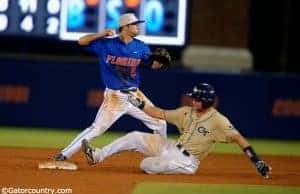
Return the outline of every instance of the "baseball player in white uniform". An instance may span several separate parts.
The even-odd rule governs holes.
[[[159,69],[165,66],[159,61],[151,58],[152,54],[148,46],[143,42],[135,38],[133,38],[139,34],[139,29],[138,24],[145,21],[138,20],[134,14],[128,13],[121,16],[119,20],[119,27],[120,35],[115,37],[115,30],[108,29],[102,33],[92,34],[84,36],[79,39],[79,45],[86,46],[91,50],[99,57],[101,74],[103,82],[106,87],[104,94],[104,100],[93,123],[76,137],[70,144],[54,157],[54,160],[59,161],[63,161],[69,158],[80,149],[82,140],[85,139],[89,141],[95,137],[100,135],[106,131],[111,125],[123,115],[126,114],[138,119],[142,121],[145,125],[164,138],[167,136],[166,127],[166,122],[161,119],[153,118],[128,102],[128,96],[129,92],[134,93],[149,104],[152,104],[150,100],[139,90],[140,76],[139,68],[141,65],[148,66],[153,69]],[[170,58],[167,51],[165,50],[164,54]]]
[[[224,143],[228,143],[232,142],[237,143],[249,158],[259,173],[265,178],[269,178],[271,167],[257,155],[252,147],[246,139],[236,130],[228,119],[214,108],[215,98],[216,94],[214,88],[210,85],[206,83],[200,83],[193,88],[191,95],[193,99],[193,103],[192,107],[185,106],[174,110],[165,110],[155,107],[141,99],[134,94],[129,96],[129,101],[134,105],[145,111],[148,114],[154,117],[165,120],[170,123],[176,125],[181,135],[177,141],[173,142],[155,134],[139,132],[132,132],[114,141],[110,144],[105,146],[101,149],[92,147],[87,141],[83,140],[82,145],[82,149],[86,157],[89,164],[95,164],[102,161],[113,154],[126,150],[134,150],[142,153],[147,156],[140,164],[141,169],[150,174],[194,174],[197,170],[201,160],[207,156],[215,143],[219,142]]]

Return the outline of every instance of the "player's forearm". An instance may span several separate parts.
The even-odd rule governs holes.
[[[82,46],[86,46],[90,44],[91,42],[95,40],[103,37],[106,36],[106,32],[101,33],[91,34],[90,34],[80,37],[79,41],[78,39],[78,44]]]
[[[242,148],[240,149],[243,149],[251,145],[249,143],[241,134],[237,134],[233,136],[233,140]]]
[[[144,112],[153,117],[156,118],[165,120],[165,117],[164,110],[157,107],[151,106],[147,104],[145,104],[144,109],[143,107]]]
[[[256,164],[260,159],[258,155],[256,153],[254,149],[250,144],[242,135],[238,133],[238,134],[232,136],[232,138],[241,148],[253,163]]]

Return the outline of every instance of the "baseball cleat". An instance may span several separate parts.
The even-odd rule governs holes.
[[[56,155],[55,154],[54,159],[56,161],[64,161],[68,159],[61,153],[60,153]]]
[[[93,165],[97,163],[97,161],[94,156],[95,148],[94,148],[90,145],[86,139],[83,139],[82,142],[81,146],[82,150],[85,155],[86,158],[89,165]]]

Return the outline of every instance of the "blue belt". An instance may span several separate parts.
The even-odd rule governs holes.
[[[120,92],[128,94],[126,93],[135,92],[137,91],[137,88],[128,88],[124,89],[120,89]]]

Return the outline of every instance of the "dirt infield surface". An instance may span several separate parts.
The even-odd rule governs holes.
[[[39,162],[47,161],[51,157],[59,150],[55,149],[40,149],[18,148],[10,148],[0,147],[0,187],[46,188],[71,188],[73,193],[91,193],[130,194],[137,183],[146,181],[167,182],[204,183],[225,183],[265,185],[300,186],[300,157],[264,156],[263,158],[270,163],[273,169],[272,178],[267,180],[263,179],[256,174],[255,170],[246,157],[242,155],[218,154],[212,154],[202,161],[200,168],[196,175],[145,175],[139,168],[139,163],[142,159],[142,155],[132,152],[125,152],[114,156],[108,159],[99,165],[91,166],[87,165],[82,154],[79,153],[70,160],[78,164],[80,169],[76,171],[48,170],[40,170],[37,168]]]

